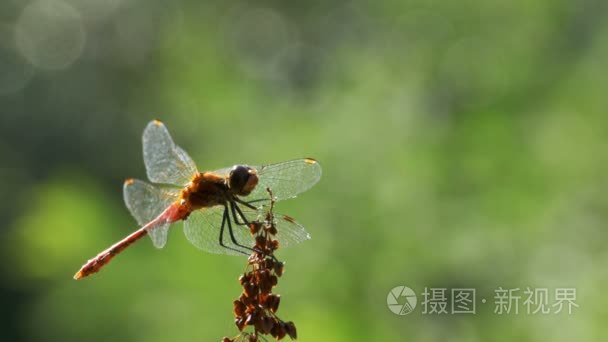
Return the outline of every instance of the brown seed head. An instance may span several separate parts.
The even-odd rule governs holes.
[[[273,287],[277,285],[278,283],[278,277],[274,275],[273,274],[270,278],[270,283],[272,286]]]
[[[245,274],[243,274],[243,275],[239,277],[239,281],[241,285],[245,285],[244,284],[249,282],[251,278],[251,274],[249,273]]]
[[[242,317],[236,317],[235,319],[235,323],[240,332],[241,331],[244,329],[245,325],[245,319]]]
[[[297,333],[295,325],[292,321],[290,321],[286,323],[285,322],[284,327],[286,332],[290,337],[292,339],[297,339]]]
[[[235,300],[233,303],[233,312],[235,316],[243,316],[245,313],[246,308],[247,308],[245,304],[239,300]]]
[[[257,295],[259,290],[259,289],[258,285],[254,282],[248,282],[250,283],[246,283],[243,287],[244,291],[244,293],[247,297],[251,298]]]
[[[266,244],[267,240],[263,237],[264,236],[258,235],[255,240],[256,240],[256,247],[260,250],[264,250],[265,246],[266,248]]]
[[[286,334],[285,328],[281,321],[277,323],[279,324],[275,324],[270,334],[278,340],[280,340],[284,338]]]
[[[243,290],[239,298],[233,302],[233,310],[235,317],[235,324],[241,333],[233,339],[225,338],[222,342],[230,342],[259,341],[259,336],[269,334],[279,340],[289,335],[294,340],[297,336],[295,325],[291,322],[285,322],[276,316],[281,299],[280,295],[273,294],[272,289],[278,284],[278,279],[284,272],[284,264],[274,257],[274,251],[279,248],[279,241],[273,238],[277,231],[272,211],[274,202],[271,201],[270,209],[266,214],[265,221],[254,221],[248,226],[255,239],[254,249],[248,259],[247,271],[238,278]],[[253,332],[242,331],[248,326],[252,327]]]
[[[269,334],[272,329],[274,325],[274,322],[271,317],[267,316],[263,316],[260,322],[260,327],[257,329],[263,334]]]
[[[251,234],[254,235],[258,233],[261,228],[262,224],[260,222],[256,221],[252,222],[251,222],[249,226]]]

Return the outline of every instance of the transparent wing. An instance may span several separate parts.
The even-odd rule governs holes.
[[[123,190],[123,195],[125,203],[130,212],[138,223],[140,227],[154,219],[159,215],[179,197],[179,189],[157,187],[141,180],[128,180],[124,183]],[[169,224],[165,224],[154,227],[156,228],[147,231],[155,247],[161,248],[166,244]]]
[[[228,167],[213,171],[212,173],[222,177],[226,177],[228,176],[230,172],[233,167]]]
[[[148,178],[152,183],[173,184],[182,186],[190,182],[194,175],[198,172],[195,164],[185,151],[174,143],[165,125],[157,119],[149,123],[145,129],[142,137],[143,143],[143,154]]]
[[[227,222],[225,225],[223,236],[223,243],[230,248],[222,247],[219,242],[220,236],[220,230],[223,220],[224,207],[220,206],[198,210],[192,212],[184,224],[184,231],[187,238],[193,245],[204,251],[216,254],[239,255],[243,256],[247,255],[237,251],[242,251],[248,254],[250,252],[234,244],[231,239]],[[275,213],[275,224],[278,232],[276,236],[282,249],[291,246],[311,238],[303,226],[298,223],[290,216]],[[238,244],[251,248],[255,244],[254,239],[250,232],[248,227],[243,225],[238,225],[233,221],[231,221],[232,229],[234,237]],[[265,211],[257,211],[244,207],[240,207],[249,222],[259,219],[264,219]]]
[[[284,248],[289,247],[310,239],[311,237],[304,227],[293,218],[287,215],[274,212],[274,216],[275,226],[277,230],[276,238],[279,242],[280,248]],[[265,218],[267,210],[263,209],[253,210],[244,206],[239,206],[249,221],[260,220],[262,222]]]
[[[246,255],[234,250],[221,246],[219,242],[220,234],[220,230],[223,220],[224,206],[215,206],[210,208],[205,208],[193,211],[188,217],[184,223],[184,232],[186,237],[193,245],[202,250],[211,253],[217,254],[240,255]],[[233,231],[238,242],[245,246],[253,246],[253,241],[249,233],[249,230],[241,226],[235,226],[233,223]],[[227,223],[226,224],[223,236],[224,244],[238,250],[244,250],[235,246],[230,240]]]
[[[295,197],[299,194],[306,191],[318,182],[321,176],[322,172],[320,164],[314,159],[307,158],[256,167],[254,167],[258,173],[259,181],[255,189],[244,199],[248,202],[259,207],[269,201],[267,188],[271,189],[276,200],[278,201]]]
[[[148,230],[148,234],[150,237],[154,246],[159,249],[164,247],[168,239],[168,234],[170,223],[163,223],[165,224],[160,224],[153,228]]]

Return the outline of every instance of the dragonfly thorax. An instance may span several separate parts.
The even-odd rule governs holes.
[[[180,205],[192,210],[218,205],[222,205],[227,201],[229,194],[228,195],[229,190],[227,186],[225,178],[209,172],[205,172],[201,173],[198,173],[186,187],[181,191],[180,198]]]
[[[236,165],[230,171],[227,175],[221,175],[211,172],[198,173],[186,187],[182,191],[180,197],[180,205],[193,210],[201,208],[212,207],[218,205],[223,205],[236,196],[247,196],[254,189],[258,182],[258,178],[256,170],[248,166]]]

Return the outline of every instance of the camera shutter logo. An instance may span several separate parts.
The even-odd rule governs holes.
[[[417,302],[417,298],[413,290],[408,287],[404,286],[397,286],[391,290],[388,294],[387,299],[387,305],[390,310],[394,313],[398,315],[406,315],[410,313],[415,309]]]

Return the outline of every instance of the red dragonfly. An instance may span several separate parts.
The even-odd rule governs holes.
[[[195,246],[207,252],[220,254],[247,255],[254,243],[248,228],[249,223],[262,215],[270,200],[267,190],[271,188],[275,201],[292,198],[312,187],[321,178],[321,167],[317,161],[307,158],[260,166],[237,165],[210,172],[199,172],[194,163],[185,151],[174,143],[165,125],[156,119],[148,124],[143,133],[143,156],[148,178],[153,184],[133,179],[125,181],[123,189],[124,199],[127,207],[141,228],[108,248],[86,263],[73,277],[77,280],[97,272],[115,256],[136,241],[146,235],[150,236],[155,247],[162,248],[167,240],[169,225],[183,220],[185,237]],[[287,215],[275,214],[277,237],[283,248],[311,238],[305,228]]]

